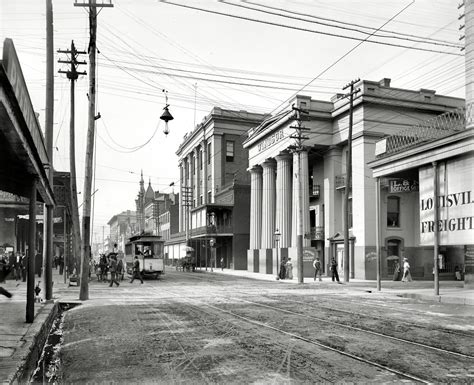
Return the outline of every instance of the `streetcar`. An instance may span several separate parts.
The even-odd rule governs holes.
[[[146,235],[131,236],[125,246],[125,260],[127,273],[132,276],[134,259],[138,257],[141,275],[145,278],[151,278],[158,279],[160,275],[165,273],[164,256],[164,241],[160,236]]]

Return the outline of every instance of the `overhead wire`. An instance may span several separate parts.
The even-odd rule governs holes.
[[[302,13],[282,8],[275,7],[247,0],[242,1],[246,4],[255,5],[263,8],[281,11],[291,14],[300,16],[304,16],[310,18],[318,20],[322,20],[365,29],[376,30],[380,32],[395,34],[394,36],[387,36],[381,35],[377,32],[374,36],[395,38],[399,38],[402,36],[409,38],[415,38],[411,41],[417,42],[416,41],[420,42],[431,41],[429,44],[443,43],[450,47],[460,48],[460,45],[446,40],[434,39],[430,37],[426,37],[410,34],[405,33],[397,31],[393,31],[382,29],[377,29],[373,27],[365,26],[360,24],[345,22],[340,20],[328,18],[307,14]],[[339,28],[343,28],[335,25],[320,23],[323,25]],[[236,5],[224,0],[219,1],[229,4]],[[294,18],[296,20],[309,21],[304,19],[300,18]],[[352,30],[357,32],[361,32],[356,29],[348,28],[348,30]],[[251,9],[257,10],[258,9],[247,7]]]
[[[436,50],[428,48],[416,47],[374,40],[368,40],[368,38],[373,36],[374,33],[369,34],[367,38],[360,38],[352,36],[336,34],[335,33],[319,31],[312,29],[278,23],[249,17],[212,10],[188,5],[176,3],[168,0],[160,0],[162,3],[185,8],[232,18],[279,27],[283,28],[297,30],[317,34],[352,40],[364,42],[368,42],[372,44],[377,44],[420,51],[431,52],[450,55],[461,56],[459,53]]]

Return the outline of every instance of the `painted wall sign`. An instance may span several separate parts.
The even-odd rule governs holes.
[[[434,239],[434,231],[436,225],[439,232],[439,245],[464,245],[473,243],[474,235],[474,182],[472,176],[474,161],[472,157],[464,157],[439,164],[439,194],[435,198],[433,193],[434,171],[432,166],[421,167],[419,171],[420,191],[419,203],[420,217],[420,245],[433,245]],[[434,222],[434,206],[439,207],[439,221]]]
[[[260,152],[266,149],[276,143],[285,138],[284,131],[283,129],[282,129],[278,131],[265,138],[261,141],[258,144],[258,152]]]
[[[417,181],[411,181],[404,179],[392,179],[390,180],[389,181],[389,192],[392,193],[401,193],[408,192],[419,191],[419,185]]]

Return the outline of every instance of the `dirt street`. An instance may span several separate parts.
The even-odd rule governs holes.
[[[198,272],[188,273],[168,270],[161,280],[129,283],[124,280],[118,288],[94,281],[90,285],[91,300],[64,313],[63,340],[59,355],[60,361],[59,383],[93,383],[146,384],[156,383],[229,384],[257,383],[262,384],[340,382],[372,383],[451,382],[472,383],[474,379],[474,321],[472,307],[440,304],[347,290],[344,285],[324,284],[295,285],[282,282],[258,281],[243,278]]]

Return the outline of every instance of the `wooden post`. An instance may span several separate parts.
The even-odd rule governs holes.
[[[33,180],[30,187],[29,212],[29,219],[28,250],[28,260],[27,283],[26,310],[26,322],[31,324],[34,320],[35,295],[34,291],[35,287],[35,265],[36,243],[36,197],[37,193],[36,188],[36,180]]]
[[[375,225],[376,235],[376,268],[377,290],[381,292],[381,245],[380,247],[381,241],[381,220],[380,216],[381,212],[380,203],[381,205],[380,198],[380,177],[376,177],[375,189],[375,198],[376,204],[375,211],[376,221]]]

